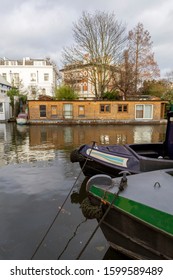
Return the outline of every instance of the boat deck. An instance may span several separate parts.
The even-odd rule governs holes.
[[[173,205],[172,201],[173,193],[173,169],[167,169],[165,170],[159,170],[127,176],[127,185],[124,190],[125,191],[120,192],[119,196],[127,199],[130,201],[134,201],[139,203],[156,209],[163,212],[173,215]],[[92,177],[89,183],[90,186],[93,185],[109,193],[114,194],[118,192],[119,185],[120,183],[121,177],[116,178],[112,179],[111,177],[103,175],[98,175],[97,182],[99,182],[99,176],[100,178],[100,183],[95,183],[94,185],[94,179],[97,175]],[[108,177],[107,182],[105,181]]]

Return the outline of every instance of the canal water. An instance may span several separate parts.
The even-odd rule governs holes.
[[[80,257],[80,259],[94,260],[111,259],[127,259],[126,257],[116,252],[110,248],[100,229],[97,230],[89,243],[87,242],[97,226],[96,220],[86,220],[81,211],[80,204],[86,195],[85,190],[86,178],[81,173],[78,163],[71,163],[69,158],[71,151],[82,144],[94,141],[104,145],[109,144],[142,143],[159,142],[164,140],[166,127],[165,125],[100,125],[93,126],[87,125],[64,126],[50,125],[41,125],[19,126],[14,123],[0,124],[0,226],[0,260],[27,260],[31,259],[48,260],[76,260],[87,243],[88,245]]]

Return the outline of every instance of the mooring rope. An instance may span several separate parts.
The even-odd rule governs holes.
[[[79,260],[81,256],[87,247],[94,235],[107,215],[111,208],[118,196],[121,191],[123,191],[125,186],[126,186],[127,180],[124,180],[124,178],[122,178],[119,186],[118,192],[114,193],[115,196],[109,205],[109,207],[107,209],[99,222],[91,235],[85,245],[80,252],[77,257],[76,260]]]
[[[67,196],[62,204],[59,208],[59,210],[52,221],[50,225],[45,233],[43,237],[37,246],[32,256],[31,257],[31,261],[34,258],[44,241],[46,237],[50,231],[59,215],[65,204],[70,195],[78,180],[85,167],[88,160],[88,157],[87,157],[82,168],[81,169],[78,175],[69,192]],[[90,156],[92,150],[96,143],[95,141],[91,142],[93,143],[91,147],[91,149],[89,155]]]

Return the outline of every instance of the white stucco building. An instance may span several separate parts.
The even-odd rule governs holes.
[[[32,59],[27,57],[20,60],[11,60],[4,58],[0,58],[0,74],[10,83],[15,87],[18,88],[21,94],[26,94],[28,97],[28,99],[38,99],[38,95],[45,95],[54,96],[55,89],[57,86],[57,81],[58,73],[56,65],[48,59]]]
[[[12,116],[12,110],[10,104],[10,99],[7,95],[7,92],[11,87],[10,83],[8,82],[0,75],[0,122],[9,120]]]

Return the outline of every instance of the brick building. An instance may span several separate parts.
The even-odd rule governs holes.
[[[30,100],[28,103],[29,115],[29,119],[30,123],[47,123],[45,122],[54,123],[101,123],[142,122],[159,122],[164,118],[166,107],[167,102],[159,100],[148,100],[114,101],[91,101],[87,100],[65,101]]]

